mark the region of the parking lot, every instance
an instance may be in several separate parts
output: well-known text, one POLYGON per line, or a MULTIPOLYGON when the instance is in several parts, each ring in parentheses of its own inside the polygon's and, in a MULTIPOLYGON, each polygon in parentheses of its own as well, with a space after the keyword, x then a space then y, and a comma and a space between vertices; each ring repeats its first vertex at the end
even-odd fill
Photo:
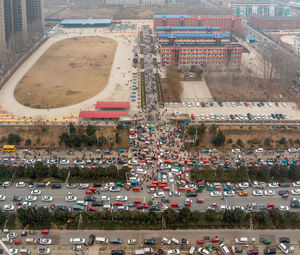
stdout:
POLYGON ((205 102, 195 99, 180 103, 170 102, 166 102, 165 107, 162 111, 166 109, 169 114, 174 113, 175 115, 182 114, 188 114, 192 118, 193 114, 195 121, 227 121, 229 122, 234 121, 241 122, 245 121, 249 122, 268 122, 284 120, 300 120, 300 111, 295 103, 285 103, 263 102, 223 102, 219 103, 210 101, 205 102), (250 113, 251 117, 248 117, 250 113))
MULTIPOLYGON (((216 249, 220 248, 220 243, 213 243, 211 239, 218 237, 230 250, 234 249, 236 250, 241 249, 244 254, 253 249, 258 249, 261 251, 266 248, 276 248, 281 237, 286 237, 290 238, 290 243, 286 245, 295 249, 294 253, 297 254, 299 251, 299 231, 295 230, 293 234, 287 230, 196 230, 192 230, 186 231, 182 230, 142 231, 118 231, 70 230, 50 230, 48 235, 41 234, 41 231, 34 231, 31 235, 27 230, 27 236, 21 236, 21 231, 10 231, 18 233, 16 238, 21 241, 21 245, 7 244, 8 248, 13 249, 30 249, 31 254, 37 254, 38 247, 46 247, 51 249, 51 254, 87 254, 91 255, 100 254, 111 254, 111 250, 122 249, 127 254, 136 254, 136 250, 140 250, 145 248, 149 248, 156 252, 161 248, 169 254, 169 250, 179 249, 180 254, 187 254, 192 246, 196 248, 195 254, 200 254, 196 251, 200 248, 210 250, 212 254, 216 254, 216 249), (42 238, 46 238, 52 241, 51 245, 37 245, 25 243, 28 238, 35 240, 42 238), (70 238, 83 238, 84 243, 81 245, 82 251, 74 252, 72 243, 70 243, 70 238), (107 240, 107 244, 94 241, 93 246, 88 246, 89 238, 91 234, 107 240), (155 245, 150 245, 144 244, 146 238, 155 240, 155 245), (241 244, 237 244, 235 239, 245 237, 247 242, 241 244), (114 244, 110 243, 112 238, 119 238, 122 244, 114 244), (260 242, 262 238, 271 242, 269 245, 265 245, 260 242), (169 245, 162 242, 162 238, 169 240, 173 240, 169 245), (135 240, 135 244, 128 244, 128 240, 135 240), (181 244, 183 238, 188 244, 181 244), (178 244, 173 243, 177 240, 178 244)), ((0 237, 2 238, 6 237, 7 233, 1 232, 0 237)), ((281 252, 277 247, 277 251, 280 255, 281 252)))

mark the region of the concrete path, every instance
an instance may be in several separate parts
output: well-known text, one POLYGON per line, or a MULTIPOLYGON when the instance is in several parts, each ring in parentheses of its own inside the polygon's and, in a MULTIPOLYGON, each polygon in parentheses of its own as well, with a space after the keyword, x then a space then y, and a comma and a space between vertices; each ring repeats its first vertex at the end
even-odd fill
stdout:
POLYGON ((129 37, 130 43, 126 37, 116 36, 93 30, 87 30, 73 29, 73 30, 64 35, 60 35, 56 37, 52 37, 39 48, 15 73, 8 81, 0 91, 0 105, 8 112, 16 116, 34 119, 42 119, 63 117, 77 114, 82 110, 94 110, 96 102, 100 100, 113 101, 129 101, 130 82, 129 82, 132 77, 132 71, 134 71, 132 64, 133 55, 132 50, 134 43, 134 39, 129 37), (57 42, 64 39, 79 36, 104 36, 115 40, 118 44, 115 54, 108 83, 106 87, 101 92, 89 99, 80 103, 69 106, 59 108, 47 109, 34 109, 21 104, 14 98, 14 90, 17 85, 30 69, 47 50, 52 45, 57 42))

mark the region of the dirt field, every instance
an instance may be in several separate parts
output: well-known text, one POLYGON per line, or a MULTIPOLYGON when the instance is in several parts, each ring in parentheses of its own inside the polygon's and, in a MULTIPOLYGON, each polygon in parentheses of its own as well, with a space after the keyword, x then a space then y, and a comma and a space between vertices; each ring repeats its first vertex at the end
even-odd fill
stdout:
POLYGON ((85 100, 99 93, 107 84, 114 55, 117 44, 114 40, 108 38, 98 37, 78 37, 63 40, 56 43, 46 52, 30 70, 17 86, 15 90, 15 97, 21 103, 30 107, 47 109, 48 108, 55 108, 75 104, 85 100))
POLYGON ((217 98, 218 101, 245 101, 262 102, 260 101, 269 102, 275 102, 279 101, 290 102, 295 102, 299 104, 300 100, 299 96, 292 91, 281 85, 282 83, 278 81, 274 81, 264 80, 260 78, 250 77, 239 77, 227 75, 227 76, 220 74, 216 75, 212 75, 208 74, 210 75, 205 75, 205 79, 208 87, 213 98, 217 98), (278 97, 280 93, 283 97, 278 97))
MULTIPOLYGON (((1 126, 0 129, 0 139, 1 141, 0 146, 6 145, 4 137, 6 139, 10 133, 17 134, 21 137, 21 143, 16 147, 21 148, 25 148, 25 142, 27 139, 31 139, 31 148, 54 148, 59 149, 62 147, 59 143, 59 137, 62 133, 67 132, 67 127, 5 127, 1 126)), ((116 144, 116 127, 98 127, 98 136, 104 136, 108 142, 105 147, 110 148, 121 148, 125 149, 128 148, 129 140, 128 131, 126 128, 122 129, 119 133, 119 144, 116 144)), ((86 127, 81 126, 82 130, 86 130, 86 127)))
MULTIPOLYGON (((235 148, 235 147, 239 148, 241 147, 236 145, 237 140, 241 139, 246 149, 257 148, 261 147, 266 148, 284 148, 299 147, 299 144, 294 143, 296 139, 299 139, 300 135, 300 128, 290 127, 277 127, 273 129, 268 126, 250 126, 252 127, 245 126, 241 128, 241 126, 234 126, 228 127, 220 126, 219 129, 225 134, 226 138, 225 144, 222 148, 228 149, 235 148), (270 146, 266 146, 265 142, 266 137, 271 139, 270 146), (286 143, 282 144, 278 142, 282 138, 286 138, 286 143), (232 143, 228 143, 228 139, 232 139, 232 143)), ((209 125, 205 133, 200 140, 199 148, 215 148, 215 146, 211 144, 212 136, 209 131, 209 125)))

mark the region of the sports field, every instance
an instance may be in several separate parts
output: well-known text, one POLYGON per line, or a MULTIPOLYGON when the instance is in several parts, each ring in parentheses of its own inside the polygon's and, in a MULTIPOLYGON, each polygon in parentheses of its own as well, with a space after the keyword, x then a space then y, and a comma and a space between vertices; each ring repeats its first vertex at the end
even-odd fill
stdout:
POLYGON ((103 37, 78 37, 66 39, 58 42, 51 46, 46 52, 27 73, 17 86, 14 93, 16 98, 20 103, 31 107, 44 109, 61 107, 79 103, 95 95, 104 89, 108 81, 112 63, 114 58, 117 42, 111 39, 103 37))

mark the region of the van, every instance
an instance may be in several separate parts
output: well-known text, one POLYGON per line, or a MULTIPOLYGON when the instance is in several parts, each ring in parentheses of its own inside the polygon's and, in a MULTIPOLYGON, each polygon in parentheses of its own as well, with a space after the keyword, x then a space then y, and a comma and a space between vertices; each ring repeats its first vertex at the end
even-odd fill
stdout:
POLYGON ((25 242, 27 243, 25 244, 33 244, 34 243, 34 239, 32 238, 26 238, 25 242))
POLYGON ((111 210, 112 208, 112 206, 108 203, 106 204, 104 204, 103 207, 104 210, 111 210))
POLYGON ((192 246, 189 251, 188 254, 193 255, 195 250, 195 247, 192 246))
POLYGON ((224 255, 230 255, 231 253, 227 246, 225 244, 221 244, 220 247, 221 250, 224 255))
POLYGON ((152 254, 153 253, 153 249, 151 248, 144 248, 144 253, 147 254, 152 254))
POLYGON ((284 243, 280 243, 278 246, 278 247, 284 254, 288 254, 289 252, 288 248, 287 247, 284 243))
POLYGON ((85 238, 70 238, 70 243, 74 244, 75 245, 80 244, 84 244, 85 242, 85 238))
POLYGON ((20 249, 20 253, 23 254, 30 254, 31 250, 30 252, 30 249, 20 249))
POLYGON ((3 238, 1 239, 3 243, 9 243, 10 239, 5 237, 6 238, 3 238))
POLYGON ((9 231, 9 229, 3 229, 4 234, 5 233, 8 233, 9 231))
POLYGON ((171 241, 176 244, 177 244, 178 246, 179 242, 177 239, 173 238, 172 237, 171 241))
POLYGON ((241 238, 236 238, 235 241, 236 244, 243 244, 248 243, 248 238, 246 237, 239 237, 241 238))
POLYGON ((108 243, 108 239, 104 237, 97 237, 95 238, 96 242, 96 243, 101 244, 107 244, 108 243))

